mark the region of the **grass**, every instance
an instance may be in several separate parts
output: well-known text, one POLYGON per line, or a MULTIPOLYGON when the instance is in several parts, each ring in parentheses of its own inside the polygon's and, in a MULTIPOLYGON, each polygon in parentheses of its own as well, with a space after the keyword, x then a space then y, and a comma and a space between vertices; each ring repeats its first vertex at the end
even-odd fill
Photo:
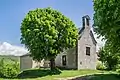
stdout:
MULTIPOLYGON (((116 77, 116 73, 111 72, 107 71, 90 70, 57 70, 59 69, 52 71, 51 71, 47 69, 34 69, 32 70, 27 70, 20 73, 17 78, 13 79, 6 79, 9 80, 55 80, 68 78, 72 77, 75 79, 72 80, 76 80, 76 78, 73 77, 77 76, 79 78, 81 78, 81 76, 85 76, 87 77, 92 75, 93 77, 90 79, 88 80, 120 80, 120 78, 116 77), (100 74, 101 73, 103 74, 100 74)), ((2 78, 1 78, 0 80, 7 80, 2 78)))

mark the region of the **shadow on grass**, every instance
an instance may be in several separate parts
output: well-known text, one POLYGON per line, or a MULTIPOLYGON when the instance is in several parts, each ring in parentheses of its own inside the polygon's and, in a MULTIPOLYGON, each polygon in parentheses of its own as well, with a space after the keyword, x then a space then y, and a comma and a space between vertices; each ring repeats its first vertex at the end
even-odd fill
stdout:
POLYGON ((120 80, 120 75, 114 74, 95 74, 93 75, 88 75, 80 77, 78 77, 70 80, 120 80))
POLYGON ((24 71, 17 76, 17 78, 23 79, 26 78, 33 78, 42 77, 50 75, 58 75, 62 72, 61 71, 57 69, 50 71, 52 70, 46 69, 47 70, 43 69, 35 69, 33 70, 28 70, 24 71))

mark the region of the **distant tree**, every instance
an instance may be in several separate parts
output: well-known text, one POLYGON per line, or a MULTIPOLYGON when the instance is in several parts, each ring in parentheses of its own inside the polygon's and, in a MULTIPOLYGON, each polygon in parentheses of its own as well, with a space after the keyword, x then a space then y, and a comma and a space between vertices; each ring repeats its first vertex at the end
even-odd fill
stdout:
POLYGON ((94 4, 94 27, 95 31, 98 35, 103 36, 109 41, 111 41, 111 42, 114 47, 113 48, 115 52, 115 49, 117 53, 119 51, 120 53, 120 1, 118 0, 93 0, 94 4))
POLYGON ((28 13, 23 20, 21 26, 21 43, 25 45, 28 49, 30 52, 33 59, 39 61, 43 59, 47 59, 50 60, 50 64, 51 70, 55 68, 55 62, 54 60, 57 55, 58 54, 64 50, 64 49, 71 48, 76 46, 77 36, 78 38, 78 33, 77 28, 76 28, 74 23, 68 18, 63 15, 63 14, 58 11, 48 7, 49 8, 38 8, 34 10, 28 12, 28 13))

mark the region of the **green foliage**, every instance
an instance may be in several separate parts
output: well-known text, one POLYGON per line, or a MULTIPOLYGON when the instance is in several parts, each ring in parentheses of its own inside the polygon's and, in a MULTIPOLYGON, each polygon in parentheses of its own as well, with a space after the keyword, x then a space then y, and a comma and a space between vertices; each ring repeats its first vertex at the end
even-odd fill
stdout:
POLYGON ((97 70, 105 70, 106 68, 104 64, 102 62, 98 61, 96 67, 97 70))
POLYGON ((120 50, 120 1, 118 0, 93 0, 94 4, 94 13, 95 11, 94 16, 94 28, 97 34, 98 34, 105 37, 105 39, 106 39, 112 43, 112 46, 115 46, 111 49, 114 49, 114 51, 119 52, 120 50))
POLYGON ((65 49, 75 47, 76 45, 77 37, 78 35, 77 28, 76 28, 74 23, 68 18, 63 15, 63 14, 56 10, 54 10, 48 7, 49 8, 38 8, 34 10, 29 11, 28 13, 23 20, 21 26, 21 43, 25 45, 29 50, 33 59, 38 60, 38 61, 44 58, 44 59, 48 59, 55 58, 57 55, 58 54, 65 49))
POLYGON ((120 73, 120 69, 115 70, 119 73, 120 73))
POLYGON ((120 77, 120 68, 118 69, 116 69, 116 71, 118 75, 119 79, 120 77))
POLYGON ((18 71, 16 67, 16 64, 6 64, 3 69, 3 72, 4 76, 9 77, 16 77, 17 75, 15 74, 18 74, 18 71))
POLYGON ((1 59, 0 64, 0 73, 1 77, 13 78, 16 77, 20 70, 19 67, 19 63, 10 59, 9 58, 9 63, 7 60, 7 63, 5 59, 1 59))
POLYGON ((120 76, 120 64, 118 64, 117 66, 116 64, 115 70, 116 68, 116 73, 117 71, 119 78, 120 76))
POLYGON ((99 58, 100 56, 99 60, 106 65, 107 69, 111 70, 115 68, 117 64, 118 65, 120 62, 120 54, 115 52, 113 48, 112 50, 112 47, 110 43, 108 42, 107 41, 104 47, 100 49, 99 54, 99 58))
POLYGON ((120 64, 117 64, 115 67, 115 69, 120 69, 120 64))
POLYGON ((4 63, 4 58, 0 60, 0 77, 4 77, 3 73, 4 63))

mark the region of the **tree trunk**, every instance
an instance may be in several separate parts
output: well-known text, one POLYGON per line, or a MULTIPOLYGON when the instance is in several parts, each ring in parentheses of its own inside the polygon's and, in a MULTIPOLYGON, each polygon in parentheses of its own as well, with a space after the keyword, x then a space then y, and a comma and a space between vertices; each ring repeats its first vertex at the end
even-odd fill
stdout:
POLYGON ((55 68, 55 59, 53 58, 51 58, 50 62, 50 66, 51 70, 54 70, 55 68))

